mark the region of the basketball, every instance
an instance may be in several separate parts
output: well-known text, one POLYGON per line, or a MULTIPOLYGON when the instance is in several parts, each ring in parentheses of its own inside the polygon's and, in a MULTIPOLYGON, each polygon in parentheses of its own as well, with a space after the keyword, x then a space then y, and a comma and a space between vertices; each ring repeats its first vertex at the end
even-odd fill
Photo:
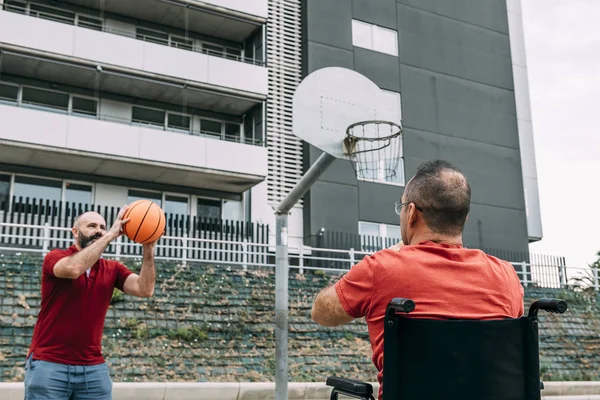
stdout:
POLYGON ((123 231, 128 238, 133 241, 142 244, 154 242, 164 234, 166 219, 163 210, 155 203, 149 200, 139 200, 130 204, 128 209, 122 218, 130 220, 123 225, 123 231))

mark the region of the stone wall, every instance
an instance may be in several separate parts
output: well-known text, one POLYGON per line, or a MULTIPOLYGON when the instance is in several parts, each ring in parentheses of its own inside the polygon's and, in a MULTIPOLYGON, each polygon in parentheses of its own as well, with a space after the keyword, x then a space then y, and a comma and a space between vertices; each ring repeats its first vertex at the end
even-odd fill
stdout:
MULTIPOLYGON (((115 382, 152 381, 266 382, 274 380, 274 271, 270 269, 250 269, 245 272, 238 268, 189 264, 184 266, 159 261, 157 268, 157 285, 154 298, 148 300, 136 299, 116 291, 105 322, 104 351, 115 382)), ((370 360, 371 352, 366 326, 363 319, 338 328, 322 328, 310 321, 310 308, 317 291, 339 278, 312 270, 302 275, 292 269, 289 283, 290 313, 289 338, 290 380, 297 382, 322 382, 330 375, 339 375, 369 381, 375 380, 376 371, 370 360)), ((545 380, 581 380, 600 379, 600 311, 598 303, 572 291, 562 291, 527 288, 527 307, 534 297, 564 297, 572 308, 563 316, 541 314, 540 340, 542 372, 545 380)), ((40 256, 5 254, 0 257, 0 381, 19 381, 23 379, 23 361, 29 345, 39 305, 40 256)), ((129 267, 139 272, 139 262, 129 261, 129 267)))

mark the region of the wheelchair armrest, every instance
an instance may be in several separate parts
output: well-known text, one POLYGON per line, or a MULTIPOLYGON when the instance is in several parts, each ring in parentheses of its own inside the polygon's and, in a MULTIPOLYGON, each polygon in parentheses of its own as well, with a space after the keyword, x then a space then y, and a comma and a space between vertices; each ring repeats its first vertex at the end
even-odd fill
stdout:
POLYGON ((543 298, 532 303, 529 310, 529 316, 536 316, 539 309, 549 312, 554 313, 558 313, 562 314, 567 310, 568 306, 567 302, 563 300, 559 299, 543 298))
POLYGON ((390 317, 394 316, 396 312, 409 313, 415 310, 415 304, 413 300, 402 298, 393 298, 388 305, 386 309, 386 316, 390 317))
POLYGON ((336 377, 332 376, 327 378, 326 385, 334 388, 331 394, 330 400, 336 400, 340 394, 341 394, 363 400, 374 400, 373 393, 373 388, 371 384, 356 380, 336 377))

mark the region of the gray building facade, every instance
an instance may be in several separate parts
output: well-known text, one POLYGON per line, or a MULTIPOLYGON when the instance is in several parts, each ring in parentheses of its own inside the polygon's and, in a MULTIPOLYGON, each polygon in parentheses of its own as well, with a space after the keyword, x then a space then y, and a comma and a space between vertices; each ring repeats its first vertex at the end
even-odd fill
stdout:
MULTIPOLYGON (((407 182, 422 162, 438 158, 449 160, 463 170, 472 185, 472 205, 464 236, 466 246, 527 252, 529 241, 541 239, 541 225, 537 234, 528 224, 526 205, 526 188, 522 160, 533 148, 522 150, 516 99, 509 25, 511 2, 492 0, 453 0, 439 1, 403 0, 304 0, 302 4, 303 77, 322 67, 337 66, 353 69, 369 78, 385 91, 399 93, 404 131, 403 180, 407 182), (396 36, 396 55, 387 42, 378 47, 376 38, 396 36), (357 28, 367 32, 372 26, 371 49, 357 28)), ((322 230, 359 234, 374 234, 381 225, 380 234, 399 238, 399 220, 392 205, 403 196, 404 184, 376 183, 358 180, 349 162, 336 160, 304 197, 304 236, 308 242, 322 230)), ((318 157, 321 151, 305 143, 303 157, 305 171, 318 157)), ((535 217, 540 211, 536 202, 528 205, 535 217)), ((537 180, 534 190, 537 197, 537 180)))

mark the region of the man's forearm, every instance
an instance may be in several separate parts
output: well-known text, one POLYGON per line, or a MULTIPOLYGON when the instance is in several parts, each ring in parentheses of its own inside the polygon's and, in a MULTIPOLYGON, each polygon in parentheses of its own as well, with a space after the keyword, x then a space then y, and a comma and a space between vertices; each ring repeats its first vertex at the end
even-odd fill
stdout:
POLYGON ((153 295, 154 291, 155 283, 155 273, 154 252, 154 248, 147 248, 145 247, 143 251, 143 260, 141 270, 139 276, 139 285, 140 291, 149 297, 153 295))
POLYGON ((61 263, 65 263, 64 267, 72 271, 76 278, 81 275, 88 269, 92 267, 99 259, 112 240, 108 235, 104 235, 93 243, 92 244, 71 256, 58 262, 61 263))

